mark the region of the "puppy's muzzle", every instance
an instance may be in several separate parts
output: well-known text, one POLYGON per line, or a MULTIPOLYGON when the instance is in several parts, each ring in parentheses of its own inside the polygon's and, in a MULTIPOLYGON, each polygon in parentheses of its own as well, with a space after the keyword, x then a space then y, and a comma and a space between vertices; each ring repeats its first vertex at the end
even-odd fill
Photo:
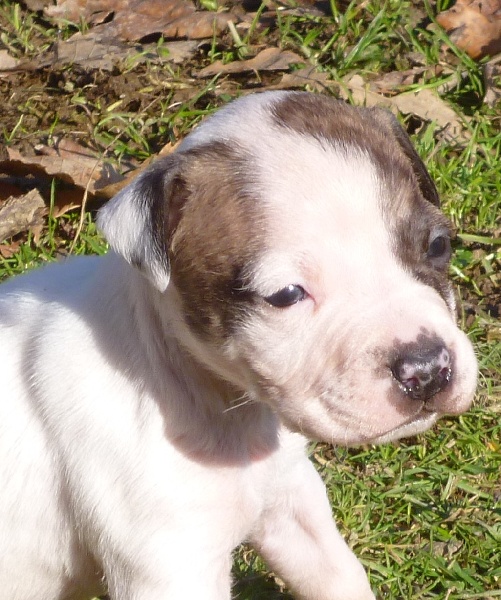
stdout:
POLYGON ((409 398, 425 402, 441 391, 445 389, 452 377, 453 372, 452 363, 452 354, 440 338, 426 338, 418 342, 405 344, 393 359, 390 369, 399 386, 409 398))

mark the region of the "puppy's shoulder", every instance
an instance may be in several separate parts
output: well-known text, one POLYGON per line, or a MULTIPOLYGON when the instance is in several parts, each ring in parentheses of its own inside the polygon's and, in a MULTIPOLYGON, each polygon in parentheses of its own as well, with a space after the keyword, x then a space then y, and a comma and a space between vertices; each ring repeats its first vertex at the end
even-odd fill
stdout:
POLYGON ((77 296, 81 297, 86 295, 92 281, 99 269, 103 257, 74 257, 57 262, 51 263, 11 278, 0 284, 0 326, 12 326, 21 324, 20 319, 32 318, 42 307, 48 308, 55 305, 64 305, 68 298, 77 296))

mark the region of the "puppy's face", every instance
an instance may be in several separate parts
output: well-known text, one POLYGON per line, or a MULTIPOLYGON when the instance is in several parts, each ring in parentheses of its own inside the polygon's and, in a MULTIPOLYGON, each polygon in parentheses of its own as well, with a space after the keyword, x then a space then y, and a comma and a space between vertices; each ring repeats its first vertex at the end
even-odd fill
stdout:
POLYGON ((179 339, 201 363, 245 392, 249 400, 269 403, 289 427, 316 439, 345 444, 385 441, 427 429, 442 414, 458 414, 470 406, 476 383, 476 363, 470 342, 455 326, 453 296, 446 277, 450 255, 449 224, 439 211, 436 189, 397 122, 381 111, 355 109, 317 95, 289 93, 259 95, 234 103, 198 128, 181 146, 178 152, 152 169, 108 207, 100 221, 112 244, 163 289, 170 274, 164 301, 180 312, 175 319, 179 339), (119 230, 118 205, 136 224, 119 230), (146 229, 149 242, 139 241, 138 224, 146 229))

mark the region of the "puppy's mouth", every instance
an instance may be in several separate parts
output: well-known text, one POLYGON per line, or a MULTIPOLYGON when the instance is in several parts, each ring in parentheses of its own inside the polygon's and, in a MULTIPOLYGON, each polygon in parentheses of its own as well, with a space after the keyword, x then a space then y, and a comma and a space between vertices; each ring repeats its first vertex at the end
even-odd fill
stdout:
POLYGON ((396 427, 371 439, 370 443, 378 444, 385 443, 407 437, 411 437, 427 430, 439 419, 440 415, 438 412, 430 411, 423 409, 418 415, 396 427))

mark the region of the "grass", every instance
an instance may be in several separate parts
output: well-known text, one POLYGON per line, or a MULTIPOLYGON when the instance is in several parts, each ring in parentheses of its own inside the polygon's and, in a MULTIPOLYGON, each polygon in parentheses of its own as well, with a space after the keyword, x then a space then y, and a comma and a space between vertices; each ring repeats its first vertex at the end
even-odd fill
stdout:
MULTIPOLYGON (((499 301, 501 253, 501 162, 500 105, 491 109, 483 103, 484 85, 481 65, 454 48, 433 23, 431 6, 397 0, 339 3, 332 0, 333 17, 278 11, 276 25, 265 30, 254 22, 247 32, 223 36, 203 45, 191 63, 174 67, 161 60, 139 65, 128 63, 111 76, 84 72, 77 67, 42 71, 16 84, 21 91, 20 102, 2 117, 3 143, 14 146, 71 133, 81 142, 120 164, 126 161, 140 162, 169 142, 174 142, 217 106, 244 91, 264 88, 278 80, 273 74, 255 74, 193 81, 192 71, 219 59, 229 62, 254 55, 265 44, 293 50, 334 82, 356 72, 368 82, 386 73, 408 69, 417 64, 428 68, 420 78, 403 88, 408 91, 424 86, 439 89, 454 76, 457 83, 441 95, 459 114, 469 118, 470 140, 466 143, 446 143, 435 125, 402 116, 441 191, 444 209, 459 232, 450 273, 462 298, 460 318, 476 347, 481 374, 476 408, 458 419, 441 421, 432 431, 415 439, 381 447, 350 450, 319 445, 311 448, 312 459, 325 480, 338 525, 366 567, 379 598, 401 600, 443 598, 448 600, 501 598, 501 347, 499 322, 492 305, 499 301), (122 75, 127 74, 127 86, 120 85, 122 75)), ((0 8, 1 42, 18 58, 32 59, 52 42, 82 27, 70 24, 58 28, 7 0, 0 8)), ((33 235, 19 237, 11 255, 0 260, 0 277, 7 277, 67 253, 75 233, 79 214, 51 219, 37 240, 33 235)), ((235 552, 235 595, 242 600, 289 598, 286 591, 251 550, 244 546, 235 552)), ((103 252, 105 245, 88 214, 74 253, 103 252)), ((158 57, 165 56, 163 39, 157 43, 158 57)), ((440 8, 446 9, 452 2, 441 1, 440 8)), ((59 189, 55 184, 51 195, 57 196, 59 189)))
MULTIPOLYGON (((444 420, 435 430, 416 440, 382 447, 357 450, 336 449, 323 445, 313 448, 312 457, 326 483, 338 525, 368 570, 379 598, 431 599, 446 598, 451 600, 501 597, 501 567, 498 556, 501 539, 500 473, 501 431, 499 412, 476 408, 467 415, 453 421, 444 420)), ((260 577, 262 567, 253 555, 244 550, 239 553, 236 569, 245 581, 254 584, 238 597, 247 600, 258 598, 283 598, 279 591, 271 592, 271 581, 260 577)))

